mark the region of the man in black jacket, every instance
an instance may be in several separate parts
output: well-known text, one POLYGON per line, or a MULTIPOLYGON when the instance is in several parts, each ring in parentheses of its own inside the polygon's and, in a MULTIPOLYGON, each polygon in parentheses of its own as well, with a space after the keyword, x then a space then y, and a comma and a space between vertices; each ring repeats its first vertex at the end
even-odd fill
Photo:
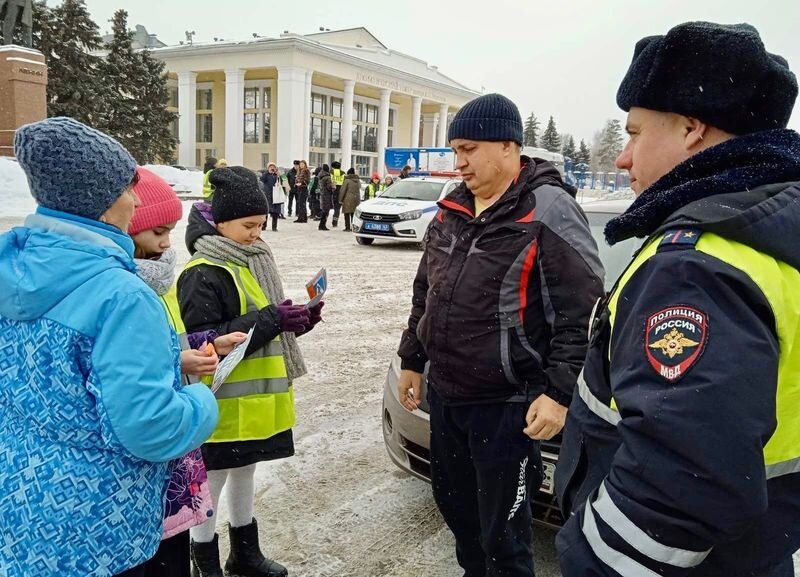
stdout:
POLYGON ((586 352, 589 319, 593 305, 603 296, 603 269, 585 216, 552 163, 520 156, 523 127, 517 106, 503 96, 491 93, 470 102, 455 116, 448 133, 464 183, 439 203, 440 210, 426 233, 426 245, 414 284, 412 312, 399 351, 403 366, 398 389, 400 400, 408 410, 415 410, 421 400, 422 373, 429 360, 428 387, 430 409, 432 486, 437 505, 455 536, 457 558, 467 577, 503 576, 533 576, 531 496, 543 481, 539 442, 560 432, 586 352))
POLYGON ((800 546, 800 323, 800 135, 786 128, 798 93, 798 82, 783 58, 768 52, 753 26, 689 22, 638 41, 630 66, 617 94, 617 104, 628 113, 626 128, 631 138, 615 164, 629 172, 636 199, 626 212, 607 223, 606 238, 612 244, 634 236, 648 238, 596 315, 584 371, 568 414, 555 480, 557 494, 567 521, 557 539, 563 575, 687 577, 793 577, 792 555, 800 546))
POLYGON ((289 217, 291 217, 293 213, 293 206, 297 197, 296 184, 296 179, 300 162, 299 160, 294 160, 292 169, 289 170, 286 175, 290 189, 288 197, 288 203, 287 212, 289 217))

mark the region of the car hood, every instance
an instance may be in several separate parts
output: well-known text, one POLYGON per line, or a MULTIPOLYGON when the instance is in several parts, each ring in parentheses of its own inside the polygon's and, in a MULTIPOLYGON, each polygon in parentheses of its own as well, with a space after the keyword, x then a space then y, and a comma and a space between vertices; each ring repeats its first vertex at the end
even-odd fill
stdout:
POLYGON ((390 215, 398 214, 409 211, 418 210, 434 212, 439 209, 435 201, 425 201, 402 199, 377 198, 359 203, 359 209, 363 212, 390 215))

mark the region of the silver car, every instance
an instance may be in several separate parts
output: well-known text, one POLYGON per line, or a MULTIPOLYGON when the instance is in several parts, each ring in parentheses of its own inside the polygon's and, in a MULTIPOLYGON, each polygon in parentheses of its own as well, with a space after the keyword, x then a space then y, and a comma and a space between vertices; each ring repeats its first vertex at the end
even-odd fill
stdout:
MULTIPOLYGON (((401 469, 430 483, 430 425, 425 388, 427 384, 424 379, 422 401, 419 409, 409 413, 399 402, 397 388, 401 367, 400 357, 395 356, 390 364, 384 387, 382 419, 384 441, 390 458, 401 469)), ((622 213, 630 204, 632 200, 598 200, 584 203, 582 207, 587 216, 592 233, 598 245, 600 256, 606 271, 605 285, 606 291, 610 290, 641 243, 635 239, 626 240, 611 247, 606 244, 603 235, 605 224, 612 218, 622 213)), ((560 448, 560 435, 551 440, 542 442, 541 449, 545 472, 543 483, 538 493, 532 496, 532 505, 535 523, 558 528, 563 522, 554 494, 553 479, 560 448)))

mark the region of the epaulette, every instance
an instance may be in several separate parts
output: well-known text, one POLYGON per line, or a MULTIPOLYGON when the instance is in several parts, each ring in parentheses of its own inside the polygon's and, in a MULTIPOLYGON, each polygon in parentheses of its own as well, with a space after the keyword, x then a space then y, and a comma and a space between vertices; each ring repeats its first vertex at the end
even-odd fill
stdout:
POLYGON ((702 231, 694 228, 674 228, 664 232, 658 246, 657 251, 660 252, 671 250, 694 248, 702 235, 702 231))

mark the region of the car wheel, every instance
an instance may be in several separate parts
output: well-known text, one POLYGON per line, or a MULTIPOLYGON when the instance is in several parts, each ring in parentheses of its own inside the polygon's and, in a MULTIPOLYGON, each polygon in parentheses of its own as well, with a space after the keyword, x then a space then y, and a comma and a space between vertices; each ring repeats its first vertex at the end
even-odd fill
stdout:
POLYGON ((374 240, 374 239, 370 238, 366 238, 357 236, 356 238, 356 242, 360 245, 368 246, 373 244, 374 240))

